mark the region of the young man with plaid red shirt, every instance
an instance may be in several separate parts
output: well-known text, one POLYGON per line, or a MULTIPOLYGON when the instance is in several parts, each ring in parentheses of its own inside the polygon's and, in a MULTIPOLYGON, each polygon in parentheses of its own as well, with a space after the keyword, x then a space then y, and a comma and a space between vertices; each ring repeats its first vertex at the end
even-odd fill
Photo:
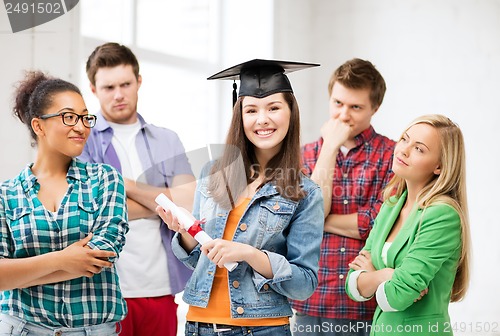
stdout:
POLYGON ((296 323, 293 329, 294 335, 369 335, 371 321, 376 305, 374 300, 360 303, 350 300, 345 291, 345 281, 349 268, 347 264, 353 260, 364 245, 382 203, 380 193, 392 176, 392 156, 395 142, 377 133, 371 125, 371 119, 382 103, 386 88, 384 79, 371 62, 355 58, 348 61, 335 70, 331 77, 328 88, 330 97, 329 102, 330 117, 321 128, 321 139, 303 146, 303 160, 306 173, 322 188, 324 200, 325 218, 324 234, 319 265, 319 286, 311 297, 305 301, 294 301, 293 306, 296 311, 296 323))

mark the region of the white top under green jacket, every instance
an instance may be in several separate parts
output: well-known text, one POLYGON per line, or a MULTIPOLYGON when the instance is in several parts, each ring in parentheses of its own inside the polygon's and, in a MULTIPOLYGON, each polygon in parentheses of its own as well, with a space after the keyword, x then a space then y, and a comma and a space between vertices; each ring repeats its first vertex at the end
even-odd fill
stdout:
MULTIPOLYGON (((378 305, 374 315, 371 335, 452 335, 453 331, 448 312, 451 292, 461 251, 461 225, 459 215, 453 207, 445 204, 434 205, 422 210, 415 206, 387 252, 387 266, 382 259, 382 248, 406 200, 406 192, 398 199, 393 199, 393 203, 385 202, 380 211, 364 248, 371 253, 372 262, 377 270, 387 267, 395 269, 392 279, 381 284, 375 294, 378 305), (414 302, 427 287, 429 292, 419 300, 414 302)), ((346 291, 353 300, 360 301, 366 300, 357 291, 357 278, 362 271, 350 270, 346 284, 346 291)))

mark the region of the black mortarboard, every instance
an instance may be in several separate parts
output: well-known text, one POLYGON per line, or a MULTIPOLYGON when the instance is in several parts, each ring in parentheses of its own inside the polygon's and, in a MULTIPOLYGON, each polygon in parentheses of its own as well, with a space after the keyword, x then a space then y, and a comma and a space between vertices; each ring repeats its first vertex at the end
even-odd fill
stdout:
MULTIPOLYGON (((219 79, 240 80, 240 88, 238 96, 250 96, 260 98, 279 92, 293 92, 290 82, 285 74, 295 71, 311 67, 319 66, 319 64, 286 61, 274 60, 254 59, 229 68, 213 75, 208 78, 209 80, 214 79, 219 79)), ((236 84, 233 84, 233 107, 236 101, 236 84)))

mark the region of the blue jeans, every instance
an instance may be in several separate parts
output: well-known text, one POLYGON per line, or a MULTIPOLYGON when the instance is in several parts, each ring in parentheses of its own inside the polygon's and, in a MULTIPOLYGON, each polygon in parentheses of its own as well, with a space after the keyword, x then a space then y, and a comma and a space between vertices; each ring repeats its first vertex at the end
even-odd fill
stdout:
MULTIPOLYGON (((206 322, 200 325, 200 324, 196 322, 191 322, 187 321, 185 327, 185 335, 188 336, 208 335, 227 336, 235 336, 239 335, 244 336, 291 336, 290 327, 289 325, 275 326, 249 327, 231 327, 230 330, 224 331, 216 331, 213 326, 207 326, 206 322)), ((226 329, 224 325, 220 329, 226 329)))
POLYGON ((115 323, 108 323, 97 325, 78 328, 52 328, 26 321, 20 318, 4 314, 0 314, 0 336, 8 336, 6 335, 15 336, 116 336, 116 330, 115 323))
POLYGON ((372 321, 351 320, 345 319, 334 319, 307 315, 297 312, 295 315, 295 323, 291 326, 293 336, 369 336, 371 328, 372 321))

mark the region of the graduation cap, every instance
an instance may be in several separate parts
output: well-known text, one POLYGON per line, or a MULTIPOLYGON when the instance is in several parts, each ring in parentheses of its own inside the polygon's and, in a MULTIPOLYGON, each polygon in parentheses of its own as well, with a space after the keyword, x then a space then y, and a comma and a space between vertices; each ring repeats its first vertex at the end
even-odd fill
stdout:
MULTIPOLYGON (((311 67, 319 66, 319 64, 285 61, 275 60, 253 59, 253 60, 242 63, 224 70, 209 77, 206 79, 217 79, 240 80, 240 88, 238 97, 245 96, 250 96, 258 98, 262 98, 275 93, 282 92, 293 92, 290 82, 286 75, 287 73, 311 67)), ((237 86, 235 82, 233 85, 233 107, 237 99, 236 92, 237 86)))

